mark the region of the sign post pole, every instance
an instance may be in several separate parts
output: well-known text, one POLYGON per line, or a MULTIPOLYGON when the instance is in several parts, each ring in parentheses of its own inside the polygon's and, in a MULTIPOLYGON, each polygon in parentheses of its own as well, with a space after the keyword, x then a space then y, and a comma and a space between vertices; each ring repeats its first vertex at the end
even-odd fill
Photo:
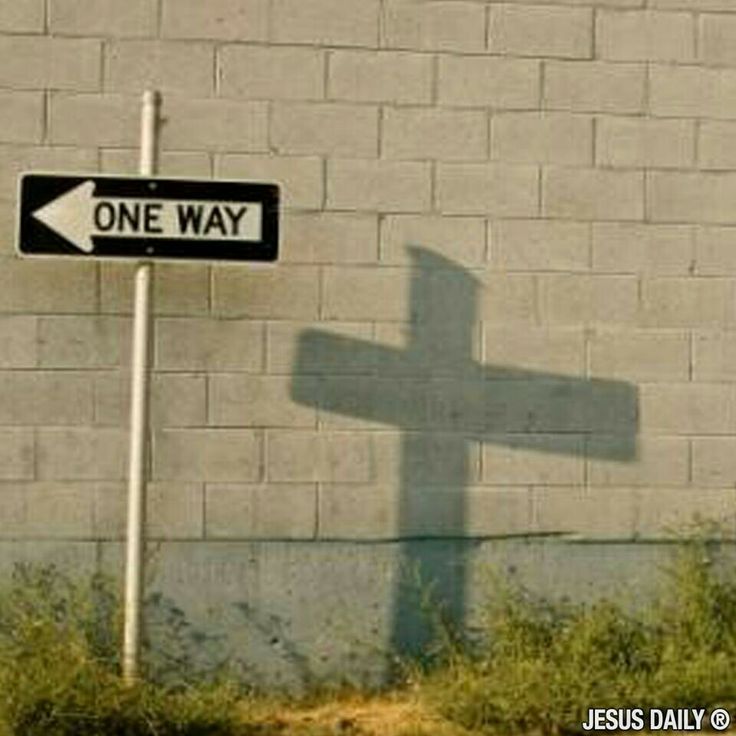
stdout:
POLYGON ((122 660, 122 673, 125 683, 134 683, 139 677, 145 537, 146 483, 148 471, 151 301, 154 260, 246 262, 275 262, 279 254, 279 185, 261 182, 170 179, 156 177, 159 94, 148 90, 143 95, 139 176, 122 177, 94 174, 66 175, 26 172, 19 178, 19 207, 17 249, 19 256, 127 259, 136 260, 132 354, 128 484, 128 503, 122 660))
MULTIPOLYGON (((141 618, 144 566, 147 457, 150 368, 151 301, 153 266, 151 262, 141 262, 136 266, 135 283, 130 424, 128 481, 128 503, 124 616, 124 631, 122 669, 124 681, 130 685, 139 677, 141 618)), ((159 98, 156 92, 146 91, 143 96, 141 126, 140 175, 147 176, 155 175, 158 107, 159 98)))

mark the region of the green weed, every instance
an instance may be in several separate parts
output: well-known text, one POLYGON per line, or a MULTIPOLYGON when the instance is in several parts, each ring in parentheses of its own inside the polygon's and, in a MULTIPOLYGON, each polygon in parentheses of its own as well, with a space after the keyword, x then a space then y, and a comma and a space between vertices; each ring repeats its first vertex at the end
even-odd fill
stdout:
POLYGON ((664 584, 650 607, 633 613, 619 602, 604 600, 591 604, 551 603, 533 596, 528 590, 496 580, 491 592, 482 639, 472 646, 454 647, 442 662, 422 679, 420 688, 431 704, 444 716, 469 729, 483 733, 530 731, 549 733, 579 732, 590 708, 736 706, 736 574, 718 563, 718 546, 696 539, 683 544, 664 576, 664 584))
POLYGON ((216 684, 170 687, 143 683, 126 687, 118 674, 118 658, 120 621, 118 599, 110 582, 98 575, 85 583, 75 582, 52 567, 36 568, 18 566, 11 584, 0 599, 0 735, 5 736, 219 736, 233 731, 237 718, 238 693, 230 686, 216 684))

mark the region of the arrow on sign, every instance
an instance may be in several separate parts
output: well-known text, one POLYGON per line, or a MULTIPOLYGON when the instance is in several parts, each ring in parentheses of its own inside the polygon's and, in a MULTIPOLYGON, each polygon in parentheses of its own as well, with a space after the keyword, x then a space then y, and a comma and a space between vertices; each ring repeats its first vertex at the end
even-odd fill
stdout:
POLYGON ((93 237, 109 237, 207 240, 258 241, 262 239, 262 202, 244 202, 95 196, 95 181, 84 181, 57 198, 32 212, 32 216, 63 237, 84 253, 92 253, 94 249, 93 237))

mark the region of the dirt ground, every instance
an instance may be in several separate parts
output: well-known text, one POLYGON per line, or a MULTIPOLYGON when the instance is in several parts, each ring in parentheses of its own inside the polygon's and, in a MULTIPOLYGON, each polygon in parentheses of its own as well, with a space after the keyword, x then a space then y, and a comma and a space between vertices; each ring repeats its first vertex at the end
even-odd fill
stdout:
POLYGON ((329 703, 310 707, 286 708, 269 708, 257 717, 260 732, 265 736, 473 736, 468 732, 445 721, 429 711, 417 700, 409 695, 367 698, 352 697, 341 698, 329 703))
MULTIPOLYGON (((357 696, 337 698, 328 703, 309 707, 292 707, 276 704, 266 707, 256 718, 256 731, 248 731, 247 736, 319 736, 479 736, 476 732, 469 731, 447 721, 432 712, 417 699, 407 694, 394 695, 384 697, 361 697, 357 696)), ((689 736, 684 732, 666 731, 667 736, 689 736)), ((253 711, 249 710, 248 722, 253 723, 253 711)), ((626 736, 621 732, 612 732, 609 736, 626 736)), ((718 733, 706 728, 703 733, 718 733)), ((653 733, 648 730, 641 733, 653 733)))

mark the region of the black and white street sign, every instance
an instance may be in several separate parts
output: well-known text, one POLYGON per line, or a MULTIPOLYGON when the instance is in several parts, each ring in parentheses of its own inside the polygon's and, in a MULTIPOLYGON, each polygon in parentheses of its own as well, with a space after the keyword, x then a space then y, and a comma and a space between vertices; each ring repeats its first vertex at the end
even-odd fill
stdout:
POLYGON ((195 180, 131 177, 30 174, 21 175, 18 250, 21 255, 60 255, 105 258, 251 261, 275 261, 278 256, 278 224, 279 191, 277 185, 231 181, 195 180))

